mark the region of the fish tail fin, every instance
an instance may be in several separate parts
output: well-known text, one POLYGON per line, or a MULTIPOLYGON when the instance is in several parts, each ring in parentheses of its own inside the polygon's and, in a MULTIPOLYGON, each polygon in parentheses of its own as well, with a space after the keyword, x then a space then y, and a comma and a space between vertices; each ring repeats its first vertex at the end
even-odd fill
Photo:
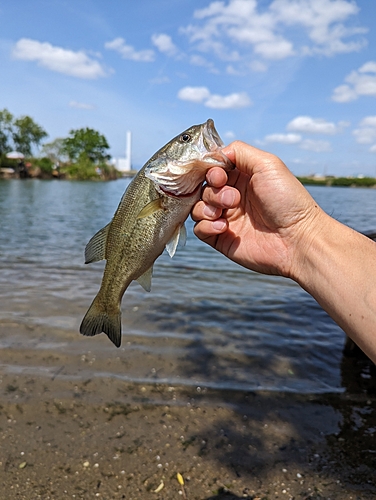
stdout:
POLYGON ((89 309, 84 317, 80 326, 80 333, 86 336, 94 336, 103 332, 106 334, 116 347, 120 347, 121 343, 121 313, 120 306, 109 311, 102 305, 97 296, 93 301, 89 309))

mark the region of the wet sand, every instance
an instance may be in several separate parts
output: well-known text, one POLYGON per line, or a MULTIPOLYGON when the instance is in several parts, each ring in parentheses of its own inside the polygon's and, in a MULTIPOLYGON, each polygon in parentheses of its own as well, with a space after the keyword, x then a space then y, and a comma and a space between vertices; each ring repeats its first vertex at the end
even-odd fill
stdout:
MULTIPOLYGON (((146 385, 124 382, 115 376, 103 377, 87 376, 81 365, 91 363, 88 355, 85 359, 79 351, 69 358, 58 350, 41 352, 39 359, 17 346, 0 349, 1 396, 0 417, 0 498, 5 499, 148 499, 264 499, 370 499, 376 497, 376 398, 366 391, 331 395, 297 395, 278 393, 219 391, 156 384, 146 385), (177 479, 177 472, 182 475, 185 483, 183 489, 177 479), (33 373, 33 365, 44 367, 33 373)), ((73 336, 76 344, 83 346, 90 340, 73 336)), ((6 328, 8 335, 13 326, 8 324, 6 328)), ((97 366, 103 374, 105 366, 97 366)))

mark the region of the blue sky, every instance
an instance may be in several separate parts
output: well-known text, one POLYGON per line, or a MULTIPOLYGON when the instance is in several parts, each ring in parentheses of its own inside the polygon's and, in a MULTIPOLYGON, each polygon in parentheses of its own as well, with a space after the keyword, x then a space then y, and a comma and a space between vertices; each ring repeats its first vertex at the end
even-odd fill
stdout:
POLYGON ((126 130, 131 130, 133 137, 133 164, 138 168, 162 145, 189 126, 212 118, 225 143, 240 139, 279 155, 295 174, 376 175, 376 2, 372 0, 163 0, 75 0, 17 0, 13 2, 0 0, 0 109, 7 108, 14 116, 29 115, 49 133, 48 141, 68 135, 69 130, 88 126, 106 135, 113 157, 124 155, 126 130))

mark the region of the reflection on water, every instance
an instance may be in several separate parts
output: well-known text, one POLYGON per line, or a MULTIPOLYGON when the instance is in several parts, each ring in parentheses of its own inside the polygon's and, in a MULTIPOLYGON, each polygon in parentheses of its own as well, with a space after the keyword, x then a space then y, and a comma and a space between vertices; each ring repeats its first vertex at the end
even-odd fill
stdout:
MULTIPOLYGON (((85 338, 79 336, 78 329, 82 317, 99 287, 104 264, 83 265, 83 253, 85 245, 92 235, 111 219, 128 181, 122 180, 106 183, 32 180, 20 181, 0 181, 0 321, 1 333, 0 348, 27 349, 38 359, 39 352, 56 350, 69 356, 78 351, 94 356, 96 362, 85 366, 86 371, 95 370, 97 376, 118 376, 127 380, 150 381, 218 388, 284 390, 305 393, 342 391, 344 386, 342 351, 345 340, 343 332, 302 289, 287 279, 259 275, 245 270, 229 261, 205 245, 192 235, 192 222, 188 221, 189 230, 187 246, 179 249, 173 260, 164 254, 156 263, 151 293, 147 294, 136 284, 132 284, 123 299, 123 347, 117 351, 105 337, 85 338), (111 369, 99 362, 112 359, 111 369)), ((309 189, 320 205, 334 217, 361 231, 376 229, 376 190, 314 187, 309 189)), ((43 369, 41 362, 23 369, 43 369)))

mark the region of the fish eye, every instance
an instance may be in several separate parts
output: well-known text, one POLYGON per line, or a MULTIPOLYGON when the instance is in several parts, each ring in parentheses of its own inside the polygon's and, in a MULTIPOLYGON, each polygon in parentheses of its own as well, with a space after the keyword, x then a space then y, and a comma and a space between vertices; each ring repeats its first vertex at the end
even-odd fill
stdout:
POLYGON ((181 141, 185 143, 187 143, 191 141, 191 135, 189 134, 182 134, 180 138, 181 141))

